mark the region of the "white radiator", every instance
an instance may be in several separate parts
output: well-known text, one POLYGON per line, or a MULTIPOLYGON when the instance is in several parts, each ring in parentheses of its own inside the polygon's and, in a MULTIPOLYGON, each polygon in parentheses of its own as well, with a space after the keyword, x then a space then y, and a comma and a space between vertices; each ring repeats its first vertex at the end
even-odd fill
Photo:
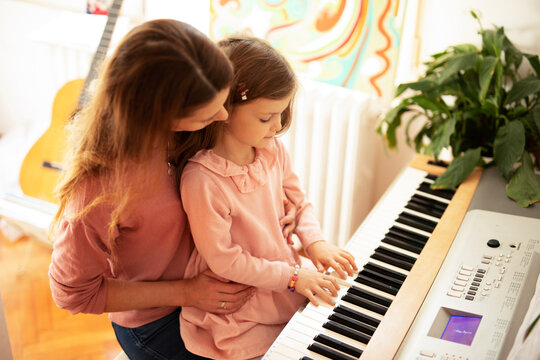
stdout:
POLYGON ((341 246, 345 244, 375 203, 379 194, 374 194, 378 154, 381 150, 381 139, 375 132, 378 119, 383 110, 383 105, 377 97, 361 92, 301 78, 298 94, 295 99, 293 121, 290 129, 281 138, 290 152, 294 169, 300 178, 309 199, 313 204, 327 240, 341 246))

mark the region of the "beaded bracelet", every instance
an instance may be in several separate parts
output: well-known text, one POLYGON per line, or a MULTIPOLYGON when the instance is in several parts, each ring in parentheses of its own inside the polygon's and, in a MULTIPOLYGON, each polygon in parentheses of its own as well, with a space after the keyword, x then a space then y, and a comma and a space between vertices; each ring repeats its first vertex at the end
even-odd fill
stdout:
POLYGON ((299 265, 296 265, 294 271, 294 272, 289 283, 288 287, 287 287, 290 292, 294 292, 295 290, 295 284, 298 279, 299 265))

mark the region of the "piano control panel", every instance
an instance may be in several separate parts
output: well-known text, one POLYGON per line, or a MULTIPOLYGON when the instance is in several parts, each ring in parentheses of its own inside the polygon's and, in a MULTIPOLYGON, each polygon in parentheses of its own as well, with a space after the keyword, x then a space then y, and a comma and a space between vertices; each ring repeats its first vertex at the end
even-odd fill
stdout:
POLYGON ((506 358, 514 343, 516 333, 523 320, 534 292, 536 281, 540 272, 540 220, 534 218, 510 215, 482 210, 472 210, 467 213, 451 248, 422 306, 397 354, 396 359, 441 360, 501 360, 506 358))

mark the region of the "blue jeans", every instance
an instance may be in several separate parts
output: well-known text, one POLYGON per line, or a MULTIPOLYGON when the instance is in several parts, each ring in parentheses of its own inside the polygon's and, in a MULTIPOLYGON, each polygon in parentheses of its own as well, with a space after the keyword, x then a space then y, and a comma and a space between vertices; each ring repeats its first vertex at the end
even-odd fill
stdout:
POLYGON ((162 318, 136 328, 129 328, 123 327, 113 322, 112 325, 119 343, 124 351, 131 360, 208 360, 207 358, 201 357, 191 353, 186 349, 180 334, 179 318, 181 307, 172 313, 162 318))

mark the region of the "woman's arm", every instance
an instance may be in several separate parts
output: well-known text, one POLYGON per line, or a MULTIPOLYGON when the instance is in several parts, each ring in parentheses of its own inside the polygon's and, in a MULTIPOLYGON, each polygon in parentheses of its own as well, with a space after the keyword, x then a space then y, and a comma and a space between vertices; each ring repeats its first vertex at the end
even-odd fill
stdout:
POLYGON ((113 279, 107 279, 107 294, 104 312, 113 312, 164 306, 193 306, 205 311, 222 314, 230 313, 239 309, 255 293, 253 288, 242 284, 230 283, 207 270, 194 278, 185 280, 180 280, 145 282, 136 282, 113 279), (221 306, 222 302, 226 302, 226 309, 221 306))

